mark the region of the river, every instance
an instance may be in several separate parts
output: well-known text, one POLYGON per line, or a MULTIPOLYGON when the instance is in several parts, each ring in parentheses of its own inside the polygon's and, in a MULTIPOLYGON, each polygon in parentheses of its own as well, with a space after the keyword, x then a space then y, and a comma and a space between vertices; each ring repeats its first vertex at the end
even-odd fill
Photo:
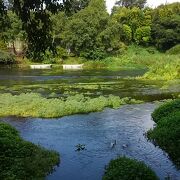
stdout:
POLYGON ((38 92, 48 97, 53 92, 57 96, 68 95, 69 92, 73 93, 80 92, 93 96, 104 95, 109 94, 118 95, 122 97, 129 96, 145 101, 145 103, 137 105, 123 105, 120 109, 114 110, 108 108, 101 112, 79 115, 81 114, 55 119, 23 118, 11 117, 1 118, 0 120, 10 123, 20 131, 22 137, 27 140, 44 147, 58 151, 61 156, 61 162, 59 167, 56 167, 53 173, 45 178, 49 180, 55 180, 59 179, 66 180, 100 180, 104 172, 105 165, 107 165, 110 160, 119 156, 127 156, 144 162, 152 168, 160 178, 171 177, 172 180, 180 179, 180 172, 176 168, 168 157, 166 153, 152 143, 148 141, 145 134, 151 128, 155 125, 151 118, 151 114, 157 105, 153 101, 172 97, 180 92, 176 84, 168 88, 161 88, 165 85, 163 81, 147 81, 133 80, 125 77, 133 77, 144 74, 145 70, 127 70, 109 71, 101 70, 97 71, 91 70, 87 71, 65 71, 59 70, 55 71, 49 70, 38 70, 0 69, 0 93, 9 92, 15 94, 19 94, 22 92, 38 92), (76 151, 76 144, 85 144, 85 150, 81 151, 76 151), (110 144, 116 140, 116 144, 113 149, 110 144), (63 90, 65 86, 67 89, 63 90))

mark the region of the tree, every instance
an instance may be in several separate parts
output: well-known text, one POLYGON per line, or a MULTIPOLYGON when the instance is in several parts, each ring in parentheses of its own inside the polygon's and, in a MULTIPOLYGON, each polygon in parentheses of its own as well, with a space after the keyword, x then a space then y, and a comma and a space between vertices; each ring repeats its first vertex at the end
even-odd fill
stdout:
POLYGON ((123 6, 127 8, 138 7, 142 9, 143 8, 144 8, 145 3, 146 5, 147 0, 117 0, 116 3, 116 5, 123 6))
POLYGON ((66 47, 70 48, 72 52, 76 54, 76 55, 80 55, 85 56, 89 58, 94 58, 94 55, 95 51, 100 52, 102 47, 99 46, 98 40, 98 36, 105 28, 107 24, 107 21, 109 16, 106 10, 105 1, 103 0, 91 0, 89 4, 89 6, 73 15, 67 23, 65 27, 65 31, 63 33, 63 41, 66 47))
POLYGON ((91 0, 71 0, 70 2, 69 0, 69 4, 68 13, 70 15, 74 15, 72 14, 76 13, 81 10, 88 6, 88 5, 90 1, 91 0))
POLYGON ((158 49, 164 51, 165 51, 180 43, 180 3, 172 3, 174 4, 164 5, 163 5, 154 10, 153 14, 152 35, 153 42, 158 49))
POLYGON ((129 8, 123 7, 119 7, 115 9, 114 8, 114 12, 112 16, 116 21, 120 24, 121 30, 119 34, 121 41, 125 42, 127 44, 134 42, 138 44, 146 44, 146 45, 150 42, 151 38, 151 27, 152 23, 151 10, 149 9, 143 9, 143 10, 137 7, 129 8))

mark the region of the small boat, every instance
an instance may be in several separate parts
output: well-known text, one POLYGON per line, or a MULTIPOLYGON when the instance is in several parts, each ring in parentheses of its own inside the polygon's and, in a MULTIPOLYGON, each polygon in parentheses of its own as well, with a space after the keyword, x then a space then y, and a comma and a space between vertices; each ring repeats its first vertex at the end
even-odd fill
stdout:
POLYGON ((30 65, 30 68, 33 69, 51 69, 52 68, 52 64, 40 64, 38 65, 30 65))
POLYGON ((63 69, 75 69, 73 70, 79 69, 83 69, 83 64, 73 64, 75 65, 71 64, 66 64, 62 65, 63 67, 63 69))

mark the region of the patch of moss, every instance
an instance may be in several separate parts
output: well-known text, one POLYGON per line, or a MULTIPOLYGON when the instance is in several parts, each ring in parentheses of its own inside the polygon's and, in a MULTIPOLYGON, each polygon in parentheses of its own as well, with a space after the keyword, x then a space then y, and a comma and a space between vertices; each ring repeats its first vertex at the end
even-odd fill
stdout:
POLYGON ((154 172, 146 165, 142 162, 138 162, 137 160, 130 159, 126 157, 120 157, 114 160, 111 160, 109 164, 106 169, 105 173, 102 179, 105 180, 143 180, 157 180, 158 178, 154 172))
POLYGON ((16 129, 5 123, 0 122, 0 179, 3 180, 12 179, 10 180, 33 179, 44 179, 45 176, 53 170, 53 166, 57 165, 59 162, 59 154, 53 151, 47 150, 39 146, 33 144, 22 139, 16 129))

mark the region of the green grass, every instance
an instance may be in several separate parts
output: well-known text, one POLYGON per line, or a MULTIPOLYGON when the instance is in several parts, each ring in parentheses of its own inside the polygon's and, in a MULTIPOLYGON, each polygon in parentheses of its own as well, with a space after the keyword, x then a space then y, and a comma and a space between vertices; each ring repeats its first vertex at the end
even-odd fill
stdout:
POLYGON ((153 53, 148 49, 143 48, 136 46, 130 46, 126 54, 123 55, 118 57, 110 57, 106 59, 105 60, 107 67, 112 69, 115 68, 122 67, 126 67, 143 68, 143 67, 148 69, 147 74, 146 72, 144 76, 138 78, 140 79, 161 80, 168 80, 179 79, 180 77, 180 55, 170 55, 163 53, 158 52, 154 50, 153 53))
POLYGON ((148 69, 147 74, 146 72, 144 76, 138 78, 140 79, 161 80, 170 80, 179 79, 180 77, 180 54, 176 53, 161 53, 156 50, 157 49, 151 48, 145 48, 138 46, 137 46, 131 45, 133 46, 129 46, 127 52, 121 55, 116 56, 111 56, 103 60, 85 61, 84 62, 84 67, 87 68, 92 69, 90 68, 96 69, 109 68, 107 69, 136 68, 146 68, 148 69))
POLYGON ((29 93, 25 94, 16 95, 8 94, 1 94, 0 97, 0 116, 10 116, 33 117, 52 118, 75 114, 80 113, 87 113, 92 112, 101 111, 106 107, 117 108, 124 104, 131 103, 139 103, 142 101, 138 101, 133 99, 127 98, 123 98, 121 99, 117 96, 109 95, 108 97, 100 96, 96 98, 91 98, 83 96, 85 95, 79 94, 69 97, 66 99, 62 99, 64 98, 59 99, 55 98, 49 99, 43 97, 39 94, 33 93, 29 93))
POLYGON ((114 160, 111 160, 109 164, 106 169, 105 173, 102 179, 105 180, 157 180, 158 178, 154 172, 147 166, 142 162, 138 162, 137 160, 130 159, 126 157, 120 157, 114 160))
POLYGON ((0 122, 0 179, 3 180, 30 179, 36 179, 40 180, 45 178, 45 176, 49 174, 53 170, 53 166, 57 165, 59 162, 59 154, 53 151, 47 150, 39 146, 33 144, 22 139, 16 129, 7 124, 0 122))
POLYGON ((149 139, 153 140, 157 144, 164 150, 165 150, 173 161, 177 166, 179 169, 180 167, 180 150, 179 152, 180 146, 180 99, 179 99, 168 102, 162 105, 153 112, 152 116, 154 120, 157 124, 155 128, 150 130, 149 130, 147 134, 149 139))

